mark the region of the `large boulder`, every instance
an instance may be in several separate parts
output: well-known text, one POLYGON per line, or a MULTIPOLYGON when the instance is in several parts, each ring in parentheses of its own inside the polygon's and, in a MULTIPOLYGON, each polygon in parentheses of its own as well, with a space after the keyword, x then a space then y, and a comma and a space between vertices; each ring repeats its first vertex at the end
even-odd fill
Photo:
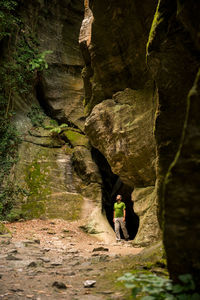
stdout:
POLYGON ((91 144, 100 151, 104 155, 112 169, 113 173, 118 175, 124 183, 131 187, 138 186, 143 186, 154 185, 155 181, 155 147, 153 135, 153 127, 154 105, 152 105, 153 99, 153 87, 150 86, 143 90, 137 90, 127 89, 114 95, 112 99, 106 100, 95 106, 90 115, 87 119, 85 125, 85 133, 89 136, 91 144))

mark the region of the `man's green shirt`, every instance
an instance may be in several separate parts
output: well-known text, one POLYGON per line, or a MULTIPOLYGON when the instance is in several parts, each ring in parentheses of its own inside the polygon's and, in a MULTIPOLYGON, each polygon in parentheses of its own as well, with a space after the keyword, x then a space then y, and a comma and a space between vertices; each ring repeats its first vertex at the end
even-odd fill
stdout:
POLYGON ((123 213, 124 209, 126 209, 126 206, 124 202, 120 202, 120 203, 115 202, 114 204, 115 218, 118 218, 123 217, 124 214, 123 213))

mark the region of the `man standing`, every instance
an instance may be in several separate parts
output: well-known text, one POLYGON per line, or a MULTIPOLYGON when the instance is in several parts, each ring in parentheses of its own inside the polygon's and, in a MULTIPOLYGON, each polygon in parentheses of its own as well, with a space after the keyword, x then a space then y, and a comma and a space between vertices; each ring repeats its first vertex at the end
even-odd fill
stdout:
POLYGON ((125 240, 128 240, 129 236, 126 227, 125 218, 126 220, 126 206, 124 202, 122 202, 122 197, 121 195, 117 195, 115 204, 114 205, 114 212, 113 219, 115 230, 116 236, 116 240, 119 241, 121 240, 120 233, 120 227, 121 227, 125 240))

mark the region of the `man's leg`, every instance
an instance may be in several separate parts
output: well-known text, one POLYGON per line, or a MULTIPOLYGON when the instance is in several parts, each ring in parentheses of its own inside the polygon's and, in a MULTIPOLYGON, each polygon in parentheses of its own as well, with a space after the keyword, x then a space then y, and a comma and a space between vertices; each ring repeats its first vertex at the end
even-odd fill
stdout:
POLYGON ((120 218, 120 225, 125 239, 128 239, 129 237, 129 235, 126 228, 126 224, 123 220, 123 218, 120 218))
POLYGON ((115 223, 114 224, 116 236, 116 240, 118 241, 121 240, 120 233, 120 226, 119 219, 117 218, 115 218, 115 223))

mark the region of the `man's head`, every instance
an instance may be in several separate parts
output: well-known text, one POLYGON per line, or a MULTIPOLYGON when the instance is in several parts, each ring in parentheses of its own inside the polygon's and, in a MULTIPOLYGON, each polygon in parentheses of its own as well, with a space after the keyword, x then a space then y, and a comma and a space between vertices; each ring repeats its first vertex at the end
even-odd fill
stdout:
POLYGON ((119 202, 122 200, 122 196, 121 195, 117 195, 116 199, 118 203, 119 202))

